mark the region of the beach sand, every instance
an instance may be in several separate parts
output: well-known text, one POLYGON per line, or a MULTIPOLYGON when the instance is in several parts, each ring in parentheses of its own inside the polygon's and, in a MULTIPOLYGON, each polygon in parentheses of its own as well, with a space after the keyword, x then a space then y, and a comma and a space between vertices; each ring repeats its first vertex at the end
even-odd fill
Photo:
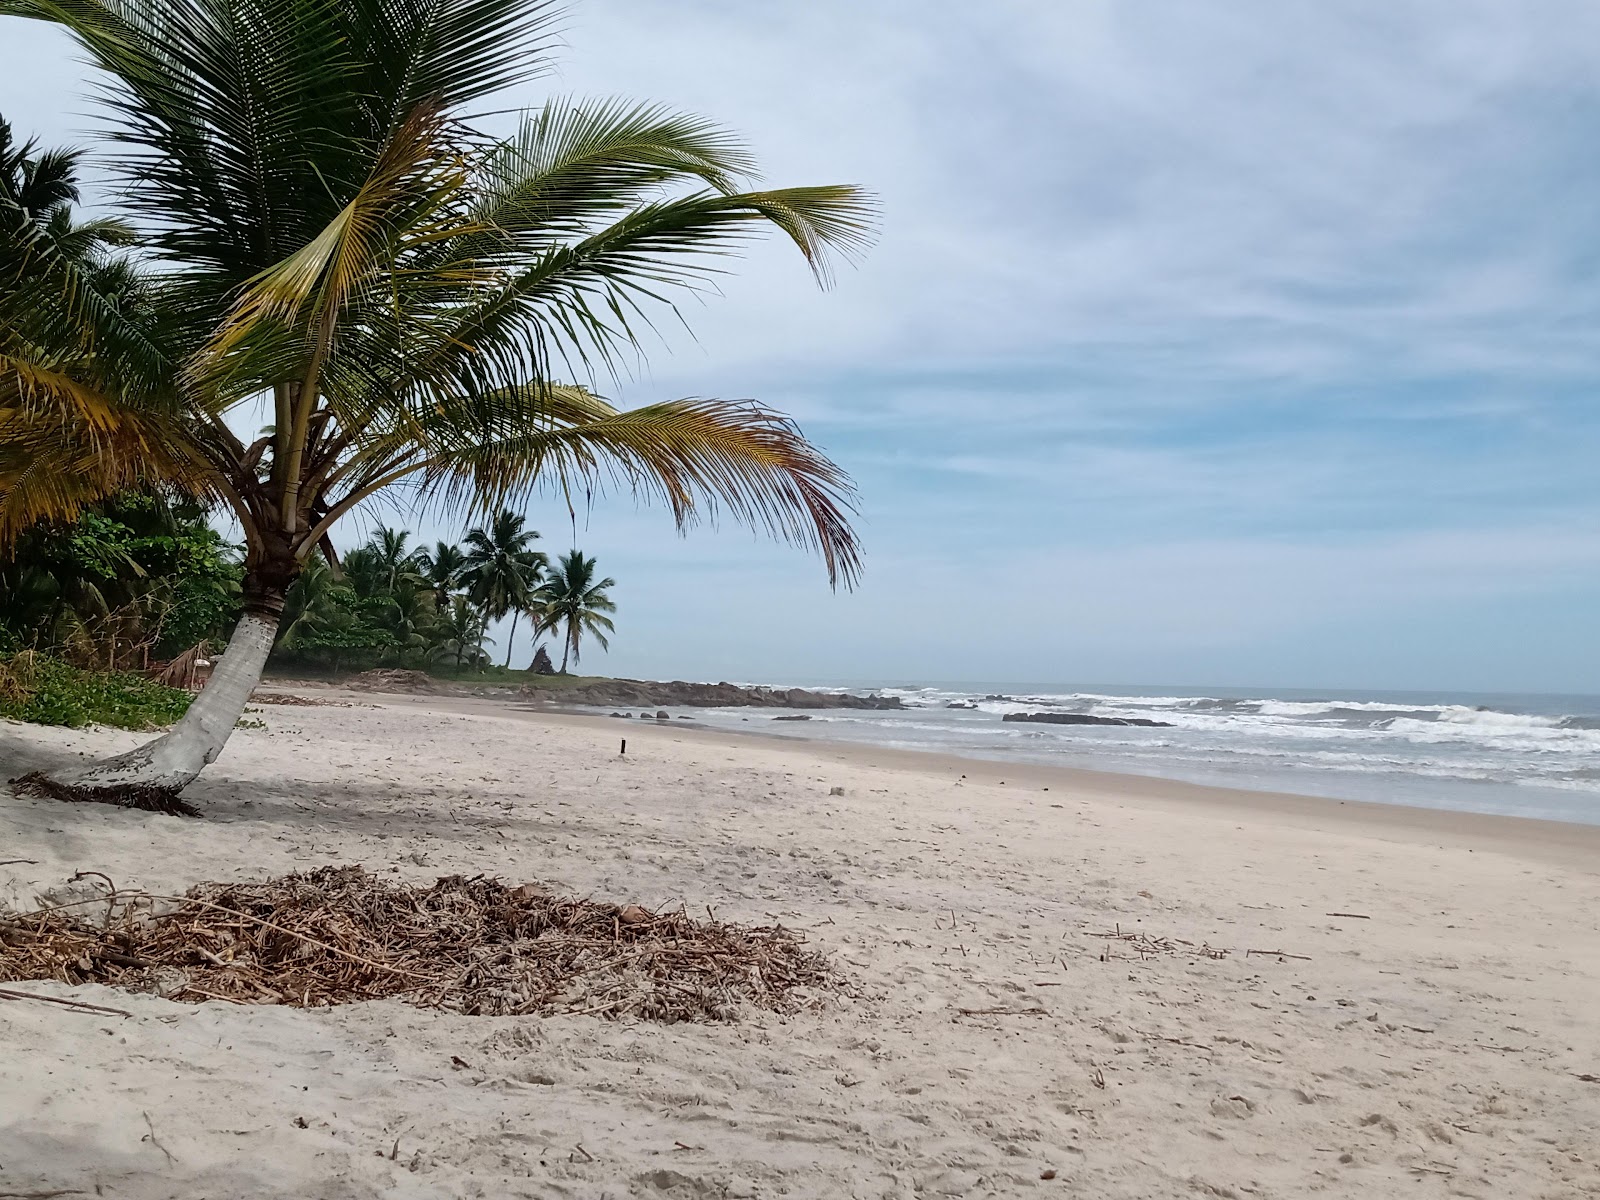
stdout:
MULTIPOLYGON (((192 820, 0 795, 0 860, 0 902, 25 907, 88 895, 80 869, 159 892, 349 862, 413 882, 480 872, 622 902, 714 909, 718 918, 800 928, 854 980, 856 993, 813 1015, 694 1026, 454 1016, 386 1001, 319 1010, 178 1003, 96 987, 10 986, 125 1009, 127 1019, 0 999, 0 1194, 136 1197, 863 1197, 1055 1195, 1081 1197, 1596 1197, 1600 1187, 1600 829, 1231 792, 1148 780, 715 734, 686 726, 530 713, 496 702, 361 696, 358 707, 265 707, 189 793, 208 818, 192 820), (1172 941, 1146 958, 1117 931, 1172 941)), ((0 725, 3 775, 135 745, 143 735, 0 725)))

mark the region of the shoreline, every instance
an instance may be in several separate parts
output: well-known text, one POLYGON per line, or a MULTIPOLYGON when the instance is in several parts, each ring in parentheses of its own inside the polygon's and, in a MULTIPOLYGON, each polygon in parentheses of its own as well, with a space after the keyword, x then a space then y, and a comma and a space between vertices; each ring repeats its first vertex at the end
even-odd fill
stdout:
POLYGON ((753 742, 772 750, 791 750, 821 755, 848 766, 969 779, 972 784, 1058 790, 1110 802, 1177 811, 1233 812, 1246 819, 1266 817, 1289 827, 1325 831, 1381 832, 1421 843, 1462 845, 1471 849, 1504 852, 1516 848, 1540 860, 1600 874, 1600 825, 1329 797, 1311 794, 1229 787, 1126 772, 1027 762, 1008 763, 938 751, 889 748, 807 736, 714 728, 691 719, 660 723, 637 719, 626 722, 595 712, 482 697, 351 692, 350 699, 404 708, 539 720, 609 730, 637 741, 688 733, 699 740, 736 746, 753 742))

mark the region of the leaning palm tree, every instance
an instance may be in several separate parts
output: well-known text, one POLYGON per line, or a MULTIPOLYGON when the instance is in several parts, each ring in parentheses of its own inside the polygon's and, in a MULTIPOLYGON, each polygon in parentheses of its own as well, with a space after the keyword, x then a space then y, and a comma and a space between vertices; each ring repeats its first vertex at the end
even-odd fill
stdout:
POLYGON ((341 519, 374 496, 409 488, 413 501, 489 514, 547 488, 576 497, 611 484, 666 504, 681 527, 719 511, 820 552, 832 581, 850 583, 859 567, 849 478, 781 415, 751 403, 685 399, 622 412, 574 380, 615 373, 638 358, 654 312, 673 313, 672 293, 696 291, 750 237, 774 229, 793 241, 824 283, 833 257, 865 246, 873 206, 849 185, 750 190, 753 160, 734 137, 714 124, 647 105, 556 100, 525 114, 512 137, 497 140, 467 122, 492 94, 541 72, 557 9, 549 0, 326 0, 300 5, 247 0, 0 0, 0 13, 61 25, 106 77, 109 165, 130 182, 125 201, 139 234, 125 289, 110 297, 70 262, 5 281, 0 309, 47 313, 19 336, 0 324, 0 536, 73 510, 107 490, 153 474, 225 504, 243 528, 243 614, 212 681, 173 732, 127 755, 56 779, 81 795, 173 793, 218 755, 263 667, 289 586, 341 519), (250 442, 238 435, 258 403, 271 414, 266 434, 250 442))
POLYGON ((541 534, 525 528, 525 517, 504 509, 487 527, 472 528, 465 536, 465 568, 462 575, 469 597, 479 605, 485 624, 512 615, 512 623, 508 639, 505 665, 509 668, 518 615, 528 607, 548 560, 543 553, 529 548, 541 534))
POLYGON ((538 591, 536 601, 539 626, 553 631, 562 630, 563 658, 559 672, 566 674, 569 660, 575 663, 580 659, 582 638, 586 632, 606 650, 609 646, 606 634, 614 631, 614 623, 604 614, 616 611, 615 603, 609 598, 608 589, 616 585, 611 577, 596 580, 595 559, 575 550, 561 556, 538 591))

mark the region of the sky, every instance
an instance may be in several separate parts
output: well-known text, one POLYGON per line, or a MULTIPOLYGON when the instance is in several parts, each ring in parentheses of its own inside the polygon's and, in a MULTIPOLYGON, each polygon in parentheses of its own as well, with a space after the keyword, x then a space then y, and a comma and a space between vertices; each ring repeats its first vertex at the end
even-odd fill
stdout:
MULTIPOLYGON (((730 526, 677 536, 667 515, 605 496, 573 524, 554 500, 528 510, 550 552, 579 546, 617 580, 613 650, 587 649, 583 668, 604 674, 791 682, 924 680, 1600 692, 1600 409, 1593 400, 1600 364, 1600 7, 1587 0, 1150 0, 766 0, 583 0, 570 10, 553 73, 508 98, 529 105, 552 95, 647 98, 715 118, 747 137, 770 184, 856 182, 877 193, 883 213, 877 246, 822 292, 790 246, 759 246, 659 344, 627 379, 598 381, 601 392, 628 406, 681 396, 753 397, 788 413, 858 481, 867 574, 855 592, 830 592, 819 562, 730 526)), ((7 20, 0 113, 46 142, 84 144, 93 125, 85 70, 53 31, 7 20)), ((373 510, 339 532, 348 545, 381 523, 454 536, 424 515, 373 510)))

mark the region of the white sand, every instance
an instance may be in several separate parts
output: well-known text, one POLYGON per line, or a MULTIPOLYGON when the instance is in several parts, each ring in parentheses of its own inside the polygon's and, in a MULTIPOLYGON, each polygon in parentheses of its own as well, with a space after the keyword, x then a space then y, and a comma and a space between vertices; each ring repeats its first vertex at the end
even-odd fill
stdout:
MULTIPOLYGON (((1600 1194, 1600 1082, 1600 987, 1600 830, 1238 795, 1148 782, 724 737, 685 728, 522 714, 501 706, 395 699, 356 709, 266 708, 190 794, 210 815, 203 822, 0 795, 0 858, 37 860, 0 867, 0 901, 23 905, 81 894, 66 878, 84 868, 157 892, 347 861, 419 882, 457 871, 538 880, 621 901, 715 906, 718 917, 801 926, 861 983, 861 995, 818 1015, 712 1027, 461 1017, 386 1002, 320 1010, 181 1004, 94 987, 25 986, 128 1010, 127 1020, 0 1000, 0 1195, 283 1197, 803 1197, 1038 1194, 1083 1197, 1593 1197, 1600 1194), (1230 951, 1134 960, 1125 945, 1089 936, 1119 926, 1230 951), (958 1009, 1045 1009, 1044 1015, 963 1016, 958 1009), (1286 949, 1306 960, 1244 953, 1286 949)), ((0 765, 6 776, 77 753, 124 749, 138 736, 0 725, 0 765)))

